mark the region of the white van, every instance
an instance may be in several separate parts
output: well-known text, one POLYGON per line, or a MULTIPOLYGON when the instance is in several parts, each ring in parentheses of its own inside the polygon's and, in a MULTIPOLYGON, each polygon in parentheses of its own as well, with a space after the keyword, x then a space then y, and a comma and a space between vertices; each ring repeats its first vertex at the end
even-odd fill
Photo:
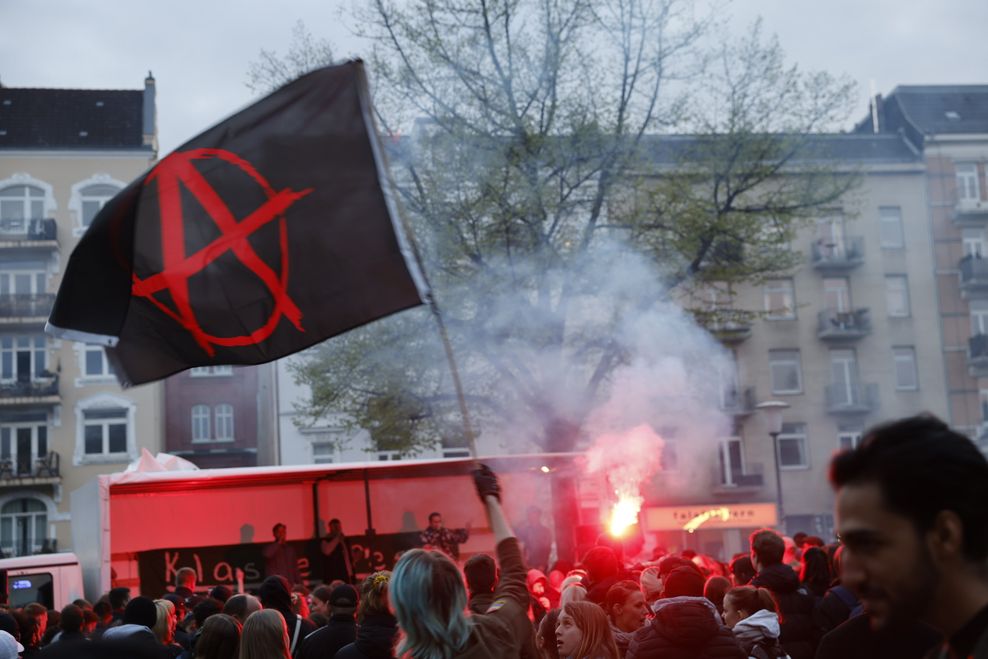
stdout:
POLYGON ((3 599, 12 608, 20 607, 36 601, 49 609, 61 609, 75 600, 84 597, 82 574, 78 559, 74 553, 53 553, 4 559, 0 559, 0 583, 3 599))

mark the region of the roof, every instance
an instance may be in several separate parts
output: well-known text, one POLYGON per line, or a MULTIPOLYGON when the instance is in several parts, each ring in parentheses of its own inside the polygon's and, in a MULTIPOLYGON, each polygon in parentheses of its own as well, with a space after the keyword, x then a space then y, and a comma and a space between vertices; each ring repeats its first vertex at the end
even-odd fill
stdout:
POLYGON ((66 552, 61 553, 41 554, 4 559, 0 559, 0 570, 8 570, 18 568, 34 568, 78 563, 78 559, 74 553, 66 552))
POLYGON ((0 149, 133 149, 152 150, 144 142, 144 90, 95 90, 18 88, 0 87, 0 149))
MULTIPOLYGON (((899 85, 885 98, 879 97, 879 127, 882 132, 895 132, 900 130, 926 135, 967 134, 988 133, 988 85, 899 85)), ((873 130, 870 116, 864 119, 855 127, 856 131, 865 132, 873 130)))

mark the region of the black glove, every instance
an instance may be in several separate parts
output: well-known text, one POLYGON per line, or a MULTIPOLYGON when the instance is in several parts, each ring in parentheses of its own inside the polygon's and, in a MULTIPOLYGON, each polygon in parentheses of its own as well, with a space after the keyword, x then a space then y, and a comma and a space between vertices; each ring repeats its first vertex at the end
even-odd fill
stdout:
POLYGON ((486 465, 481 465, 472 472, 478 495, 483 503, 486 496, 492 496, 500 502, 501 490, 496 474, 486 465))

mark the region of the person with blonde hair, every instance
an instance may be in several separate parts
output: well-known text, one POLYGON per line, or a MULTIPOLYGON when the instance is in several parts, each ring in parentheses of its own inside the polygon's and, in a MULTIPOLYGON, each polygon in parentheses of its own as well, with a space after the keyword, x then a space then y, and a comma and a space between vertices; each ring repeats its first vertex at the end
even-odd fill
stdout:
POLYGON ((159 599, 154 601, 156 612, 156 621, 152 629, 152 631, 159 642, 169 650, 174 657, 180 654, 183 649, 180 645, 175 642, 175 632, 177 625, 174 604, 167 600, 159 599))
POLYGON ((365 578, 361 586, 360 600, 357 612, 358 626, 356 640, 340 649, 335 655, 335 659, 374 659, 394 657, 394 645, 397 634, 397 620, 391 612, 389 605, 388 590, 392 574, 388 571, 380 571, 365 578))
POLYGON ((400 628, 401 640, 396 654, 414 659, 449 659, 453 657, 492 658, 517 658, 523 646, 533 641, 533 629, 528 617, 529 595, 526 582, 527 573, 519 544, 506 520, 500 501, 501 490, 496 476, 488 467, 482 466, 473 472, 474 483, 496 543, 496 553, 501 575, 492 603, 486 614, 466 615, 467 595, 463 577, 456 565, 447 555, 437 551, 414 549, 404 554, 395 567, 389 586, 389 598, 400 628))
POLYGON ((273 609, 264 609, 251 614, 244 623, 240 642, 239 659, 292 659, 289 647, 288 629, 282 614, 273 609))
POLYGON ((560 659, 621 659, 616 645, 608 618, 601 607, 591 602, 570 602, 563 607, 558 619, 556 630, 557 649, 560 659))
POLYGON ((571 602, 581 602, 587 600, 587 590, 581 584, 574 584, 565 588, 560 595, 560 608, 571 602))

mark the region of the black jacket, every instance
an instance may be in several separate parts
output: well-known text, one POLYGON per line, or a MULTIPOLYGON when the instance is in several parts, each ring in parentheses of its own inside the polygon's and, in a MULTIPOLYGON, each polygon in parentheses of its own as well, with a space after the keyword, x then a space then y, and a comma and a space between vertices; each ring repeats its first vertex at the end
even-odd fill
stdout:
POLYGON ((919 623, 891 623, 881 630, 872 630, 868 615, 861 615, 851 618, 821 638, 815 659, 920 659, 939 644, 940 636, 935 631, 919 623))
POLYGON ((850 590, 836 583, 824 596, 815 613, 815 620, 821 636, 829 632, 849 619, 853 609, 859 605, 857 598, 850 590))
POLYGON ((778 564, 765 567, 750 581, 752 586, 766 588, 771 591, 778 604, 781 621, 781 642, 784 649, 792 659, 813 659, 818 639, 818 632, 814 619, 815 601, 813 597, 799 590, 800 584, 798 576, 788 565, 778 564))
POLYGON ((657 602, 654 607, 656 617, 648 624, 633 634, 625 659, 747 659, 730 629, 718 621, 715 606, 702 598, 678 597, 657 602))
POLYGON ((343 647, 355 641, 356 637, 356 624, 352 615, 343 615, 333 614, 327 625, 313 632, 300 641, 300 648, 296 656, 300 659, 327 659, 334 656, 343 647))
POLYGON ((335 655, 336 659, 389 659, 394 657, 394 645, 398 630, 396 618, 389 614, 366 615, 363 621, 357 628, 356 640, 340 649, 335 655))

